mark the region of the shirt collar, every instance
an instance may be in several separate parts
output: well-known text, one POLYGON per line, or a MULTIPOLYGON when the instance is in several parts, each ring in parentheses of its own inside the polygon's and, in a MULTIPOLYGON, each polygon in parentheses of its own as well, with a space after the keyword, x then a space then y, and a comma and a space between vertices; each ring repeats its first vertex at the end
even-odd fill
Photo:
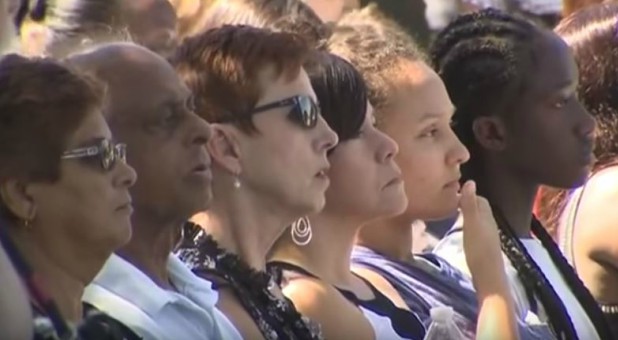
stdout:
POLYGON ((171 281, 179 292, 181 294, 185 296, 203 308, 214 308, 218 298, 218 292, 212 288, 212 283, 197 276, 179 259, 174 255, 170 255, 167 266, 171 281))
POLYGON ((113 253, 98 275, 93 281, 93 283, 102 287, 117 295, 123 299, 129 301, 145 311, 153 313, 160 310, 164 306, 177 300, 176 296, 161 288, 145 274, 126 260, 113 253))

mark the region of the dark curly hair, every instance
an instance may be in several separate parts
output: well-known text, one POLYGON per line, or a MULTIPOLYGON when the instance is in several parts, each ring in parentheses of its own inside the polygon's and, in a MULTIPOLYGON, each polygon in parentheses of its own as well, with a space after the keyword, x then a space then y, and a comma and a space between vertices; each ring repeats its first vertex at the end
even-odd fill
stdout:
POLYGON ((396 89, 395 75, 400 71, 399 64, 401 60, 425 61, 425 56, 410 37, 393 21, 384 16, 374 4, 360 10, 354 11, 343 17, 335 28, 325 47, 329 51, 350 61, 360 72, 366 81, 369 100, 374 107, 377 120, 380 121, 380 116, 391 103, 396 89))

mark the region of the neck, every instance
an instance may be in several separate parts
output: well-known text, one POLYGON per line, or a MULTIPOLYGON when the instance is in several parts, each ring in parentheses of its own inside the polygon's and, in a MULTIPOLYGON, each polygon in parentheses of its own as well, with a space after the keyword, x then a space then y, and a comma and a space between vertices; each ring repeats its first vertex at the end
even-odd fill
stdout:
POLYGON ((145 216, 134 213, 132 220, 133 234, 130 242, 117 252, 118 255, 133 265, 145 274, 156 284, 160 287, 167 290, 174 290, 171 285, 167 268, 168 258, 179 240, 181 230, 184 220, 180 218, 168 221, 156 221, 145 216))
POLYGON ((287 234, 280 245, 275 248, 271 259, 275 261, 285 261, 302 267, 332 285, 342 288, 350 287, 354 279, 351 269, 351 255, 356 235, 362 221, 348 217, 334 216, 322 211, 322 213, 310 217, 313 238, 310 243, 304 246, 297 246, 287 234))
POLYGON ((76 324, 82 319, 82 297, 85 286, 91 282, 112 252, 98 251, 88 248, 80 247, 70 240, 54 238, 47 235, 35 234, 39 226, 34 226, 33 230, 19 231, 13 233, 13 240, 21 253, 32 267, 37 276, 41 279, 44 291, 51 297, 57 306, 62 317, 69 322, 76 324))
POLYGON ((373 222, 363 227, 359 232, 356 241, 357 244, 371 249, 390 258, 400 261, 408 261, 412 259, 412 246, 413 242, 412 231, 412 220, 402 215, 396 217, 373 222))
POLYGON ((491 204, 501 212, 504 218, 518 238, 530 238, 530 232, 534 199, 539 185, 523 179, 519 176, 514 175, 507 170, 496 166, 492 166, 495 171, 486 171, 485 176, 477 181, 479 195, 486 197, 491 204))
POLYGON ((247 195, 243 196, 232 193, 229 197, 220 197, 220 201, 215 201, 207 213, 207 223, 201 226, 219 243, 221 248, 240 257, 243 261, 255 270, 265 270, 267 254, 275 241, 281 234, 294 218, 286 216, 291 214, 284 213, 279 209, 264 206, 258 198, 252 199, 247 195))

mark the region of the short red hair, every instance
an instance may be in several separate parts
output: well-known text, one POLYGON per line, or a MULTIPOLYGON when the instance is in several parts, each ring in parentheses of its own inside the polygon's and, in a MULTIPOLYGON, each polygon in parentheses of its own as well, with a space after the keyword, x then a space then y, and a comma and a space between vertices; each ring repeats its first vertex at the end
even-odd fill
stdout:
POLYGON ((268 67, 274 67, 275 77, 284 77, 291 80, 297 77, 311 49, 304 39, 294 34, 271 31, 248 26, 234 26, 226 25, 186 39, 178 49, 171 61, 180 76, 193 92, 196 98, 197 113, 206 120, 214 123, 226 120, 235 120, 244 131, 255 131, 250 112, 255 106, 264 90, 259 82, 259 73, 268 67))

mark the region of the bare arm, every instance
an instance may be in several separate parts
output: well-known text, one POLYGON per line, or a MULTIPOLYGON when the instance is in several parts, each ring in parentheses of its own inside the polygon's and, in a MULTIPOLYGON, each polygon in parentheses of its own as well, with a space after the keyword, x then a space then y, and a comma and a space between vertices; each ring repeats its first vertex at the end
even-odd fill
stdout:
POLYGON ((618 167, 613 167, 602 171, 592 178, 587 184, 578 213, 577 222, 577 228, 575 234, 576 242, 591 260, 604 267, 609 267, 614 270, 618 270, 618 228, 618 209, 616 209, 616 202, 618 202, 618 167))

